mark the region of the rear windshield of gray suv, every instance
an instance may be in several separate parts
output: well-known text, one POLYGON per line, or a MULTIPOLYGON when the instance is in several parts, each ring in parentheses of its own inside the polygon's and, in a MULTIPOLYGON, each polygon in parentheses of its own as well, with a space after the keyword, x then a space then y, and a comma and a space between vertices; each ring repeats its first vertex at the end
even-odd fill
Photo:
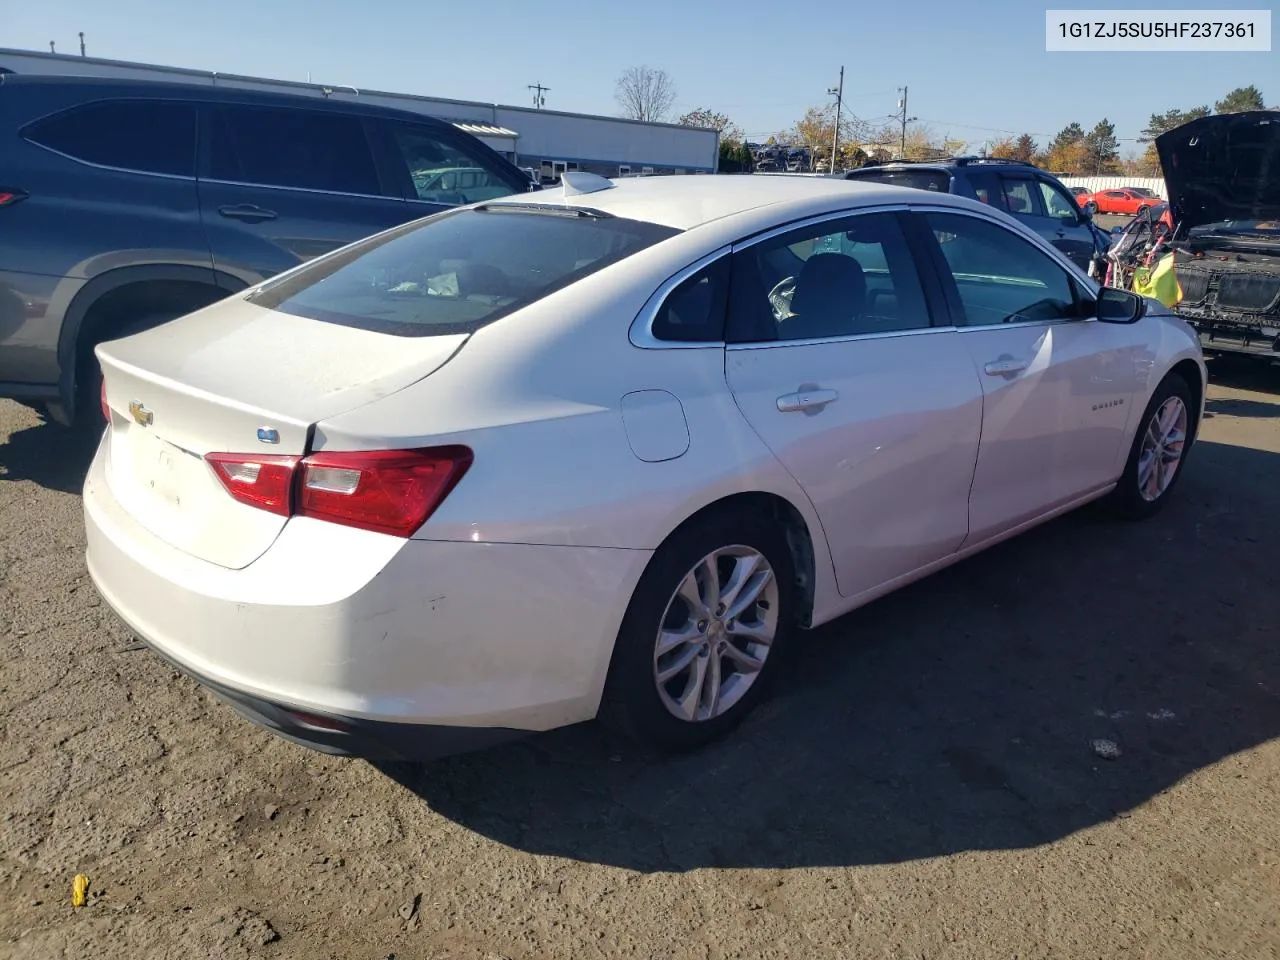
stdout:
POLYGON ((425 336, 469 333, 609 265, 681 232, 665 226, 587 212, 532 205, 497 205, 446 212, 366 240, 258 290, 247 299, 256 305, 293 315, 400 336, 425 336))
POLYGON ((947 172, 940 170, 894 170, 869 168, 853 172, 849 179, 865 180, 893 185, 940 192, 949 192, 951 178, 947 172))

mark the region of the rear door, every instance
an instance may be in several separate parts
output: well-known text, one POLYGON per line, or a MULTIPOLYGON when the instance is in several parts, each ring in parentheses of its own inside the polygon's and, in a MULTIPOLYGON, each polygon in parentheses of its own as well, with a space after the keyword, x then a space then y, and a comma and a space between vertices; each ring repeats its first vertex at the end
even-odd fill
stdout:
POLYGON ((253 283, 332 250, 410 219, 414 215, 399 192, 382 181, 364 119, 356 115, 288 107, 209 104, 202 109, 200 196, 201 215, 216 266, 253 283))
POLYGON ((877 212, 819 221, 746 244, 733 255, 725 377, 746 420, 809 496, 823 524, 841 594, 858 596, 956 551, 968 532, 968 500, 981 425, 981 389, 973 363, 955 330, 934 327, 922 278, 895 212, 877 212))

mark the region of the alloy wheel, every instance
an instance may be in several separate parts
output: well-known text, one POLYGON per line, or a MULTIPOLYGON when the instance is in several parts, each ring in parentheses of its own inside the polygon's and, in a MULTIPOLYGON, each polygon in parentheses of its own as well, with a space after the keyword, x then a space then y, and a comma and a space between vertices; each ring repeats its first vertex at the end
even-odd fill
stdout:
POLYGON ((668 602, 654 646, 653 675, 662 703, 672 715, 686 722, 706 721, 724 715, 744 696, 758 678, 773 645, 778 626, 779 590, 774 571, 764 555, 750 546, 725 546, 704 556, 687 572, 668 602))
POLYGON ((1155 502, 1167 491, 1176 476, 1184 451, 1187 437, 1188 413, 1186 406, 1179 396, 1170 396, 1154 413, 1147 426, 1138 460, 1137 479, 1139 495, 1147 502, 1155 502))

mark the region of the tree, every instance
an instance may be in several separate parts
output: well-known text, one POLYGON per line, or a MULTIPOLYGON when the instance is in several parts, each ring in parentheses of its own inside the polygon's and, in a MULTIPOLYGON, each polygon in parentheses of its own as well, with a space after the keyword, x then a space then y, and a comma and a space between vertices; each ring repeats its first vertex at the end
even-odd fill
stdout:
POLYGON ((1083 140, 1086 150, 1084 172, 1093 175, 1115 172, 1118 168, 1119 142, 1115 134, 1115 126, 1104 117, 1083 140))
POLYGON ((623 115, 630 119, 645 121, 661 121, 668 115, 676 98, 676 88, 673 80, 665 71, 645 66, 635 66, 627 69, 616 82, 615 97, 622 109, 623 115))
POLYGON ((719 170, 723 173, 742 173, 751 172, 754 164, 751 150, 745 143, 740 140, 721 139, 719 147, 719 170))
POLYGON ((681 116, 676 122, 681 125, 694 127, 716 129, 720 134, 721 143, 727 142, 738 143, 744 139, 741 128, 734 124, 727 115, 704 108, 698 108, 681 116))
POLYGON ((1024 133, 1014 140, 1011 158, 1027 163, 1034 163, 1037 155, 1037 146, 1034 138, 1029 134, 1024 133))
POLYGON ((1215 112, 1219 114, 1226 114, 1266 109, 1260 92, 1252 83, 1249 86, 1238 88, 1231 91, 1221 100, 1215 104, 1215 112))
MULTIPOLYGON (((815 162, 820 159, 825 160, 830 158, 835 124, 835 104, 829 104, 823 107, 810 107, 788 133, 779 135, 780 140, 792 142, 810 148, 815 162)), ((854 116, 842 112, 840 120, 840 160, 845 159, 847 145, 860 145, 864 124, 854 116)))
POLYGON ((1211 109, 1207 106, 1199 106, 1185 111, 1177 109, 1171 109, 1162 114, 1151 114, 1148 124, 1141 132, 1139 142, 1147 143, 1153 141, 1159 136, 1166 132, 1193 120, 1209 115, 1211 109))
POLYGON ((992 158, 1009 159, 1014 159, 1015 141, 1013 137, 1003 137, 993 142, 986 154, 992 158))
POLYGON ((1080 124, 1073 122, 1061 130, 1052 140, 1044 158, 1044 165, 1053 171, 1063 173, 1077 173, 1086 168, 1088 152, 1085 133, 1080 124))

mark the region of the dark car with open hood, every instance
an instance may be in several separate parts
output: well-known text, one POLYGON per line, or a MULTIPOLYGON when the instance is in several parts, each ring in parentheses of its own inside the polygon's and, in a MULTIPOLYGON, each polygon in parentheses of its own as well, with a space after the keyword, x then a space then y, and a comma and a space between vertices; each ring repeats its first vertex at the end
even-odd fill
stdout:
POLYGON ((1180 298, 1175 310, 1200 332, 1205 348, 1269 355, 1280 361, 1280 111, 1256 111, 1212 116, 1192 121, 1160 136, 1155 142, 1163 169, 1174 227, 1172 241, 1180 298))

